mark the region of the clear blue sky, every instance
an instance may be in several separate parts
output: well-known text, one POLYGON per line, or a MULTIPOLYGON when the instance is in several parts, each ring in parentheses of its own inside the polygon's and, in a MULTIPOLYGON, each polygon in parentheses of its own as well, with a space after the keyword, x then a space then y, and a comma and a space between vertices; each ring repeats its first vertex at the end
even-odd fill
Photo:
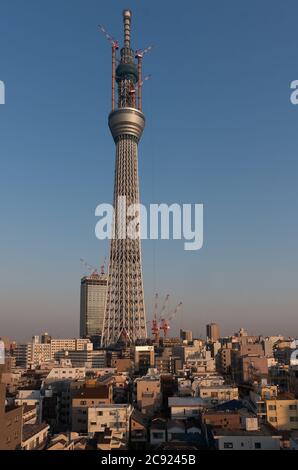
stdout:
POLYGON ((148 122, 140 148, 140 180, 142 202, 203 202, 205 207, 204 248, 197 252, 185 252, 181 241, 143 242, 143 260, 147 315, 151 318, 154 292, 171 294, 171 306, 182 299, 184 308, 173 324, 174 334, 180 327, 192 328, 196 334, 203 334, 206 322, 217 321, 225 334, 244 326, 254 333, 281 333, 297 335, 298 209, 297 191, 298 107, 290 103, 290 82, 298 78, 297 43, 298 1, 256 0, 152 1, 88 0, 2 0, 0 10, 0 79, 6 83, 6 105, 0 107, 0 208, 1 212, 0 313, 0 334, 25 339, 44 330, 59 336, 78 335, 79 315, 80 257, 98 265, 108 253, 107 243, 96 240, 94 209, 98 203, 112 201, 114 161, 114 145, 107 126, 107 117, 110 110, 110 47, 96 27, 103 23, 113 35, 122 39, 122 8, 133 9, 133 47, 143 48, 154 42, 155 50, 146 56, 144 74, 151 73, 153 78, 144 85, 144 110, 148 122))

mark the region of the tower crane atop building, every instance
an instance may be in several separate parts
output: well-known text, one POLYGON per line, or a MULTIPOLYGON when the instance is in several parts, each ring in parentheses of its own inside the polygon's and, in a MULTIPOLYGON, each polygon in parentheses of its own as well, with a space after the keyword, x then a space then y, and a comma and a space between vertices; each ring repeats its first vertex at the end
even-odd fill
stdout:
POLYGON ((110 35, 102 25, 99 25, 99 28, 109 42, 110 42, 112 50, 112 111, 114 111, 115 107, 115 91, 116 71, 116 52, 119 48, 119 42, 110 35))
POLYGON ((86 262, 85 259, 81 258, 80 257, 80 261, 82 266, 86 270, 92 275, 98 274, 98 269, 95 267, 86 262))
POLYGON ((138 109, 142 111, 142 87, 146 77, 142 81, 142 61, 145 54, 151 51, 154 46, 152 45, 149 46, 143 50, 136 50, 136 53, 135 58, 137 59, 138 63, 138 109))

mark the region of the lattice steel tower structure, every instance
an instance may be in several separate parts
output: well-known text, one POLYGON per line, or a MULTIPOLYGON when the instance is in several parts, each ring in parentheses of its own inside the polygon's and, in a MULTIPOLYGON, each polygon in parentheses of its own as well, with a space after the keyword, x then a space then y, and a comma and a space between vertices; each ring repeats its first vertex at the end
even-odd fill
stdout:
POLYGON ((101 343, 104 347, 124 341, 133 344, 138 339, 145 339, 147 335, 142 273, 140 231, 135 239, 128 238, 126 234, 126 228, 131 219, 123 209, 123 202, 125 197, 126 207, 139 203, 138 154, 138 144, 145 126, 145 117, 141 110, 142 74, 142 52, 134 51, 131 47, 130 35, 131 27, 131 10, 123 10, 124 30, 124 45, 121 49, 119 63, 116 69, 116 51, 119 47, 118 42, 114 40, 101 28, 112 44, 112 110, 109 116, 109 125, 116 147, 116 154, 114 188, 114 210, 113 239, 111 240, 107 290, 102 338, 101 343), (117 106, 115 108, 115 90, 117 86, 118 94, 117 106))

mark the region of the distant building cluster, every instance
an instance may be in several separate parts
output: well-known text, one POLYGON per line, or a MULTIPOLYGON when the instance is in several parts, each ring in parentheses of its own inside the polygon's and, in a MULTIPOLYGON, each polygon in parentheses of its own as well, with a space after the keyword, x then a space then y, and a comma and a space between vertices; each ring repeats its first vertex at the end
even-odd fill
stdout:
MULTIPOLYGON (((90 330, 90 337, 74 338, 53 338, 47 333, 33 337, 30 342, 21 344, 6 338, 0 338, 5 347, 5 361, 0 367, 0 449, 47 450, 165 450, 182 448, 192 450, 208 449, 221 450, 298 450, 298 369, 296 361, 292 360, 296 347, 296 339, 279 336, 252 336, 242 329, 234 335, 223 337, 217 324, 212 323, 206 326, 206 338, 194 338, 191 330, 181 330, 179 338, 157 338, 137 341, 133 345, 125 341, 116 345, 102 348, 97 338, 100 331, 90 330)), ((90 292, 87 279, 83 282, 84 296, 92 302, 102 302, 100 291, 90 292)), ((89 312, 85 300, 82 305, 83 312, 89 312)))

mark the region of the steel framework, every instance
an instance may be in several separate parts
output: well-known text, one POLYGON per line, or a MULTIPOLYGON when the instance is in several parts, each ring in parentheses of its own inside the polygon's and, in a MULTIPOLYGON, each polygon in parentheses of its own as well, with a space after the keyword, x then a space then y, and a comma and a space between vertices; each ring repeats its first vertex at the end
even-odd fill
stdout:
MULTIPOLYGON (((141 76, 140 70, 135 62, 135 53, 130 46, 131 10, 124 10, 123 14, 124 26, 124 46, 120 52, 121 58, 116 70, 114 70, 115 58, 114 52, 112 49, 112 74, 118 86, 118 106, 115 110, 112 104, 112 111, 109 116, 109 125, 116 147, 116 155, 114 189, 114 212, 113 239, 111 240, 107 290, 102 340, 101 341, 102 346, 106 347, 121 341, 133 343, 138 339, 145 339, 147 335, 143 285, 140 234, 134 239, 127 237, 126 229, 130 219, 120 203, 125 199, 126 207, 139 203, 138 150, 138 144, 145 126, 145 117, 136 101, 136 88, 141 76)), ((112 97, 114 93, 114 81, 112 77, 112 97)))

